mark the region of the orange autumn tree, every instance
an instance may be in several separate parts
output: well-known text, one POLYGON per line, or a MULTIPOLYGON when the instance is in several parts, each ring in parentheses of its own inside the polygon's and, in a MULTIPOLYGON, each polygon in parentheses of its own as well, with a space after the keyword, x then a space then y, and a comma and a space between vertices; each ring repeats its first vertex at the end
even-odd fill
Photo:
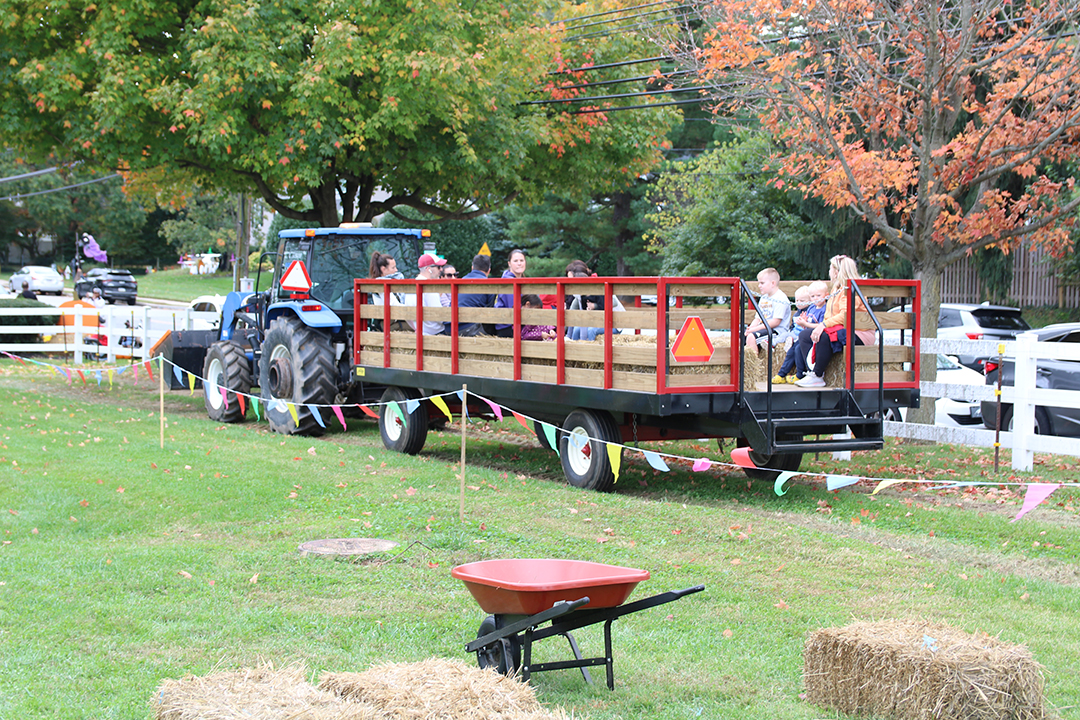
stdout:
POLYGON ((704 29, 692 35, 665 38, 666 48, 694 70, 694 81, 705 88, 718 113, 757 120, 776 137, 780 148, 769 161, 778 186, 793 186, 835 208, 850 210, 877 230, 872 243, 883 242, 912 262, 915 277, 923 281, 923 334, 936 336, 942 269, 975 249, 994 246, 1007 250, 1023 240, 1063 252, 1069 245, 1069 227, 1080 198, 1074 187, 1075 160, 1080 149, 1080 46, 1075 35, 1080 17, 1080 0, 1051 0, 1035 3, 1000 0, 725 0, 698 6, 704 29))

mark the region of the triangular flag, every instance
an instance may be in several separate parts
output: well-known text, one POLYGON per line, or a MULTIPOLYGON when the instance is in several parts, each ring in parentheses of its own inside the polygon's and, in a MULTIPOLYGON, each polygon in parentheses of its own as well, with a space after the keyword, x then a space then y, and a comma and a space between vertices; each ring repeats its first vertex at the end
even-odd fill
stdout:
POLYGON ((72 380, 72 376, 70 370, 66 368, 62 368, 63 373, 69 383, 69 385, 72 380))
POLYGON ((533 431, 533 428, 531 428, 524 417, 515 411, 511 411, 516 420, 527 430, 533 431))
POLYGON ((368 405, 361 404, 359 406, 362 411, 367 415, 373 418, 377 419, 379 418, 379 414, 371 409, 368 405))
POLYGON ((445 402, 441 396, 432 396, 430 399, 432 403, 444 413, 447 417, 449 422, 453 423, 453 417, 445 402))
POLYGON ((334 413, 341 424, 343 428, 343 431, 347 431, 347 426, 340 406, 336 405, 332 405, 331 408, 334 413))
POLYGON ((407 424, 406 423, 406 419, 399 404, 395 401, 390 401, 388 404, 389 408, 398 418, 403 425, 407 424))
POLYGON ((545 422, 541 422, 541 426, 547 441, 548 446, 556 451, 558 455, 558 444, 556 439, 555 428, 553 425, 545 422))
POLYGON ((190 390, 190 393, 193 397, 195 386, 196 380, 196 376, 192 372, 187 372, 188 378, 188 382, 190 390))
POLYGON ((1027 487, 1021 510, 1016 515, 1011 522, 1016 522, 1046 499, 1051 494, 1060 487, 1060 484, 1052 483, 1029 483, 1027 487))
POLYGON ((617 483, 620 473, 622 446, 612 443, 607 443, 607 452, 613 473, 615 478, 613 481, 617 483))
POLYGON ((102 380, 102 375, 100 370, 95 371, 95 373, 98 387, 99 386, 100 387, 102 380))
POLYGON ((226 409, 230 408, 229 407, 228 396, 226 389, 223 387, 219 386, 219 390, 221 395, 222 400, 226 409))
POLYGON ((574 432, 569 435, 569 439, 572 445, 578 450, 582 450, 589 441, 588 435, 584 432, 574 432))
POLYGON ((887 479, 881 481, 871 494, 872 495, 876 495, 880 491, 893 485, 898 484, 905 482, 905 480, 901 479, 887 479))
POLYGON ((707 470, 711 467, 712 463, 708 459, 704 458, 700 458, 694 462, 692 469, 696 472, 701 472, 707 470))
POLYGON ((774 492, 779 496, 785 495, 787 491, 783 489, 783 485, 792 477, 801 473, 790 471, 784 471, 779 474, 774 483, 774 492))
POLYGON ((246 407, 245 398, 244 394, 239 393, 235 393, 238 404, 239 402, 241 416, 246 416, 246 407))
POLYGON ((736 465, 745 468, 757 468, 756 464, 751 459, 749 455, 751 449, 748 447, 740 447, 732 450, 731 455, 732 459, 736 465))
POLYGON ((855 484, 859 481, 858 477, 839 475, 826 475, 827 486, 827 490, 831 491, 837 489, 855 484))
POLYGON ((669 472, 670 469, 661 457, 660 455, 652 451, 642 451, 645 458, 649 465, 658 471, 669 472))
POLYGON ((132 367, 134 374, 134 385, 136 385, 137 387, 138 381, 138 365, 134 365, 130 367, 132 367))
POLYGON ((406 400, 406 410, 408 414, 412 414, 419 406, 419 401, 411 398, 406 400))
POLYGON ((258 397, 252 396, 252 405, 256 416, 256 420, 259 421, 261 420, 259 404, 258 397))
POLYGON ((326 428, 326 426, 316 405, 308 404, 307 407, 316 421, 321 427, 326 428))
POLYGON ((113 380, 114 370, 110 367, 107 372, 108 372, 108 376, 110 388, 112 388, 113 384, 113 380))
POLYGON ((501 406, 487 399, 488 398, 480 397, 485 402, 491 407, 493 412, 499 421, 502 421, 503 417, 501 406))
POLYGON ((172 365, 173 372, 178 384, 183 385, 183 379, 182 372, 183 372, 179 366, 175 364, 172 365))
POLYGON ((459 390, 455 392, 458 397, 460 402, 464 403, 466 402, 465 397, 465 391, 463 390, 459 390))
POLYGON ((144 364, 145 369, 151 381, 154 379, 151 365, 151 361, 145 361, 144 364))
POLYGON ((299 422, 297 410, 294 404, 285 402, 287 409, 293 420, 294 424, 298 426, 299 422))
POLYGON ((87 383, 84 373, 81 369, 76 369, 76 371, 81 379, 85 386, 87 383))

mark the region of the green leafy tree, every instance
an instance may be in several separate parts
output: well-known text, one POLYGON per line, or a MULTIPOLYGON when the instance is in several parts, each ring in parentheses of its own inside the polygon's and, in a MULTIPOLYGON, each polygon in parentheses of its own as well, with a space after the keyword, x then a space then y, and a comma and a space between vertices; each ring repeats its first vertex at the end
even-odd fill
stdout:
POLYGON ((573 259, 583 260, 594 272, 603 275, 655 275, 661 266, 659 260, 646 249, 643 234, 645 227, 644 217, 649 206, 646 193, 654 177, 639 178, 621 191, 598 195, 583 201, 572 197, 550 194, 542 202, 532 206, 513 206, 500 213, 507 223, 506 247, 498 247, 497 257, 504 259, 512 247, 521 247, 530 254, 529 275, 564 276, 566 265, 573 259))
MULTIPOLYGON (((515 199, 536 200, 549 188, 618 188, 660 161, 659 141, 675 114, 666 110, 573 114, 569 105, 525 105, 540 98, 566 100, 578 92, 565 87, 584 79, 578 65, 623 59, 634 38, 614 36, 587 52, 561 40, 561 26, 546 23, 540 12, 555 10, 542 2, 404 0, 340 3, 333 0, 181 0, 169 4, 122 0, 96 4, 58 4, 49 0, 0 0, 0 138, 40 155, 60 151, 100 166, 130 171, 159 192, 195 185, 229 191, 253 189, 280 215, 333 226, 341 220, 362 222, 404 206, 441 219, 468 219, 515 199), (557 83, 547 75, 552 70, 567 71, 557 83)), ((567 13, 587 14, 587 5, 567 5, 567 13)), ((598 111, 612 103, 593 103, 598 111)))
POLYGON ((650 197, 656 210, 647 216, 652 225, 648 233, 650 248, 662 258, 664 273, 675 275, 707 275, 752 278, 764 267, 775 267, 784 278, 814 278, 833 253, 844 252, 854 256, 866 239, 866 225, 849 221, 774 185, 773 176, 760 170, 772 147, 765 134, 748 134, 690 161, 666 168, 650 197))
MULTIPOLYGON (((499 213, 466 220, 454 220, 443 222, 433 229, 430 240, 434 243, 437 254, 445 258, 458 269, 462 275, 470 271, 472 260, 486 243, 490 249, 501 247, 505 232, 499 213)), ((425 217, 404 219, 388 215, 380 219, 379 226, 385 228, 415 228, 428 226, 433 218, 425 217)))

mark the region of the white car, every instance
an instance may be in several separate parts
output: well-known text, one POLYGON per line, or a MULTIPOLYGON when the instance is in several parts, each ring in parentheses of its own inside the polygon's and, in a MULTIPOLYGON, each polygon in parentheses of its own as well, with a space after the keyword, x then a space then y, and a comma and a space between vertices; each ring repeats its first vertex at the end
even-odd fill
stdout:
MULTIPOLYGON (((935 404, 935 425, 943 426, 974 425, 982 422, 980 402, 939 398, 935 404)), ((985 378, 982 374, 960 364, 952 357, 937 353, 937 383, 953 385, 985 385, 985 378)), ((899 408, 900 418, 892 416, 892 411, 886 416, 886 420, 905 421, 907 408, 899 408)))
POLYGON ((22 283, 26 280, 29 284, 29 289, 38 294, 48 293, 56 295, 61 295, 64 289, 64 277, 48 266, 31 266, 23 267, 11 276, 9 283, 10 290, 14 294, 22 293, 22 283))
POLYGON ((225 302, 226 296, 220 295, 204 295, 196 298, 189 303, 189 308, 194 312, 208 314, 201 317, 193 317, 191 327, 195 330, 210 330, 219 328, 223 306, 225 302), (211 320, 209 316, 211 312, 214 316, 211 320))

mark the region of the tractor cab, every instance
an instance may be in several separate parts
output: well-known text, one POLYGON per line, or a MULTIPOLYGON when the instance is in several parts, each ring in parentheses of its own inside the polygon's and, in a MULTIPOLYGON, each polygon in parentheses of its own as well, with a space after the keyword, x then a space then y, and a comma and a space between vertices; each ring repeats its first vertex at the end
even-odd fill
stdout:
MULTIPOLYGON (((420 237, 429 231, 409 229, 382 229, 351 227, 281 231, 275 266, 275 278, 282 278, 284 272, 297 259, 304 263, 311 281, 310 298, 336 314, 348 323, 353 317, 353 279, 368 277, 371 257, 374 252, 392 255, 397 261, 397 266, 407 279, 417 274, 420 251, 420 237)), ((292 295, 276 280, 271 292, 271 303, 290 301, 292 295)))

